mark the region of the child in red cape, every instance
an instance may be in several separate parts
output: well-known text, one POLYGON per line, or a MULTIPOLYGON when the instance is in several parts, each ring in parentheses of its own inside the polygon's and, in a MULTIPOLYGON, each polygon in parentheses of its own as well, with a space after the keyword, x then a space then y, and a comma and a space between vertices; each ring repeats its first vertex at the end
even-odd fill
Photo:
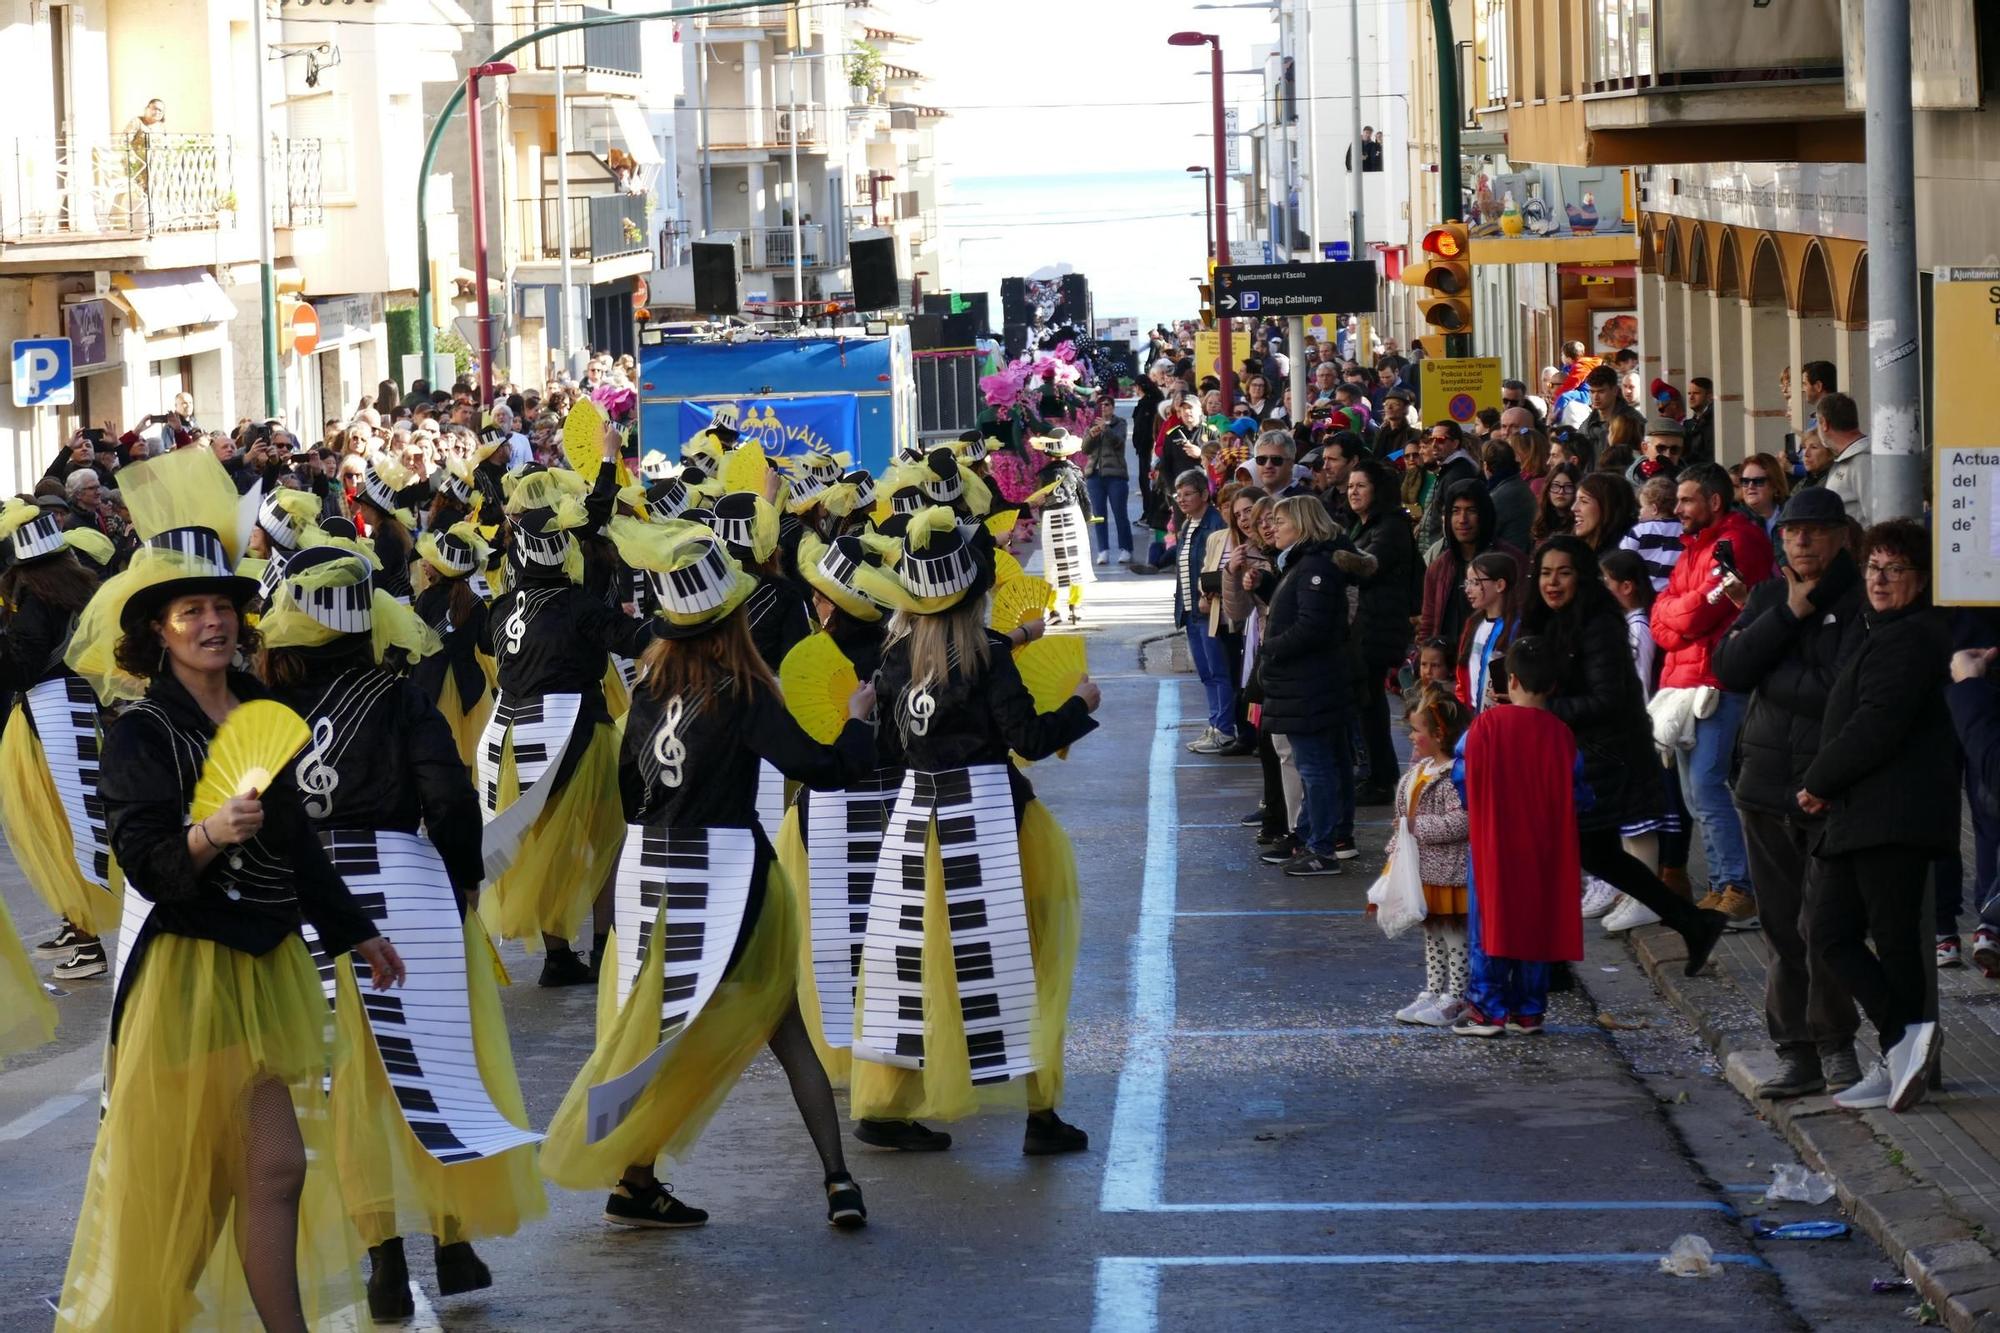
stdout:
POLYGON ((1542 1032, 1552 962, 1582 960, 1581 883, 1576 811, 1591 804, 1571 730, 1546 708, 1560 670, 1552 645, 1539 635, 1517 639, 1506 653, 1510 702, 1483 710, 1458 745, 1453 774, 1468 814, 1471 858, 1469 942, 1470 980, 1465 1008, 1452 1030, 1460 1035, 1495 1037, 1507 1031, 1531 1036, 1542 1032))

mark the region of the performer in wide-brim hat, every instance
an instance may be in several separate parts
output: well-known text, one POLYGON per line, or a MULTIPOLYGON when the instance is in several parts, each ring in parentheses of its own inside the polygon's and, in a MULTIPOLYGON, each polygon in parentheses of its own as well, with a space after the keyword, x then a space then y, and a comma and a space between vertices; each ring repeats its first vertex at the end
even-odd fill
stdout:
POLYGON ((752 638, 766 666, 775 671, 788 651, 811 631, 802 592, 784 573, 779 557, 779 512, 768 500, 746 492, 733 492, 716 501, 710 526, 730 554, 757 581, 747 611, 752 638))
POLYGON ((470 768, 476 767, 478 742, 491 715, 497 692, 497 665, 481 648, 489 606, 479 590, 492 553, 481 531, 471 523, 463 522, 419 536, 416 547, 420 562, 413 612, 441 638, 441 650, 420 660, 412 668, 412 677, 444 718, 453 733, 461 760, 470 768))
POLYGON ((691 523, 617 519, 609 530, 625 561, 655 581, 658 605, 619 755, 619 787, 628 828, 617 880, 617 938, 600 971, 598 1044, 552 1120, 541 1161, 545 1175, 568 1188, 610 1187, 606 1220, 634 1227, 698 1226, 708 1215, 673 1198, 655 1174, 659 1158, 684 1156, 759 1047, 768 1045, 785 1069, 824 1166, 828 1221, 856 1227, 866 1219, 860 1191, 846 1171, 832 1095, 796 1005, 797 946, 793 887, 775 858, 757 812, 760 765, 768 763, 804 784, 836 787, 866 771, 873 761, 872 690, 856 688, 835 743, 819 745, 795 723, 750 636, 746 607, 757 585, 713 534, 691 523), (669 986, 661 940, 675 940, 674 975, 689 974, 690 984, 669 986), (728 964, 716 981, 703 983, 711 962, 728 964))

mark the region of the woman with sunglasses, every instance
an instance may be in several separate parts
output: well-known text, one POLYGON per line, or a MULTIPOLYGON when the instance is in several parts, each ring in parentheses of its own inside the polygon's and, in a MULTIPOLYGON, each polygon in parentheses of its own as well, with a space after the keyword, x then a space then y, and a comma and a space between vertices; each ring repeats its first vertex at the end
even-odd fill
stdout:
POLYGON ((1784 501, 1788 498, 1789 490, 1783 468, 1771 454, 1759 452, 1751 455, 1739 465, 1738 486, 1742 506, 1763 525, 1776 544, 1777 540, 1777 523, 1784 501))

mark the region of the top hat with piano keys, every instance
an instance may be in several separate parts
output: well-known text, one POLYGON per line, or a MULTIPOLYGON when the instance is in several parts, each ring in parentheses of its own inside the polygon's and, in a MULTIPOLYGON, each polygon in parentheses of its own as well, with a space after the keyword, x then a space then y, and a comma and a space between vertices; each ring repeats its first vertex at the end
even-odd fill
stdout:
MULTIPOLYGON (((413 474, 385 457, 369 464, 363 475, 359 499, 390 516, 398 516, 397 494, 413 483, 413 474)), ((408 522, 408 515, 403 514, 403 521, 408 522)))
POLYGON ((671 461, 662 450, 654 449, 645 452, 641 457, 640 468, 641 477, 648 482, 654 482, 674 477, 676 470, 671 461))
POLYGON ((466 459, 449 456, 443 461, 443 470, 436 485, 439 493, 460 504, 471 504, 476 489, 473 480, 474 464, 466 459))
POLYGON ((64 540, 60 511, 44 511, 35 503, 11 497, 0 510, 0 568, 29 564, 59 555, 70 549, 64 540))
POLYGON ((735 559, 753 566, 761 566, 770 558, 778 543, 779 516, 776 508, 761 496, 746 492, 733 492, 716 501, 713 508, 714 517, 709 526, 735 559))
POLYGON ((887 607, 923 614, 937 614, 984 595, 993 585, 995 574, 992 546, 977 525, 963 523, 950 508, 932 505, 906 519, 899 553, 887 562, 894 570, 861 567, 852 575, 858 588, 887 607))
POLYGON ((840 535, 829 545, 808 532, 801 540, 798 557, 800 574, 816 591, 854 618, 871 623, 880 621, 885 609, 854 581, 861 568, 879 563, 879 558, 855 535, 840 535))
POLYGON ((217 531, 202 527, 172 528, 149 537, 128 568, 143 567, 151 574, 164 575, 130 592, 118 616, 122 628, 129 630, 151 618, 161 606, 179 597, 217 593, 227 596, 240 609, 259 593, 258 580, 232 572, 227 548, 217 531))
POLYGON ((680 475, 685 479, 693 481, 717 479, 721 476, 723 447, 705 430, 693 438, 682 448, 680 475))
POLYGON ((430 567, 446 579, 464 577, 486 566, 490 555, 490 548, 474 524, 462 521, 443 532, 426 532, 416 540, 416 550, 430 567))
POLYGON ((963 514, 976 516, 987 511, 993 503, 991 491, 978 475, 962 464, 955 447, 941 446, 930 451, 923 461, 911 470, 922 490, 927 504, 949 505, 963 514))
POLYGON ((281 486, 265 497, 258 510, 256 526, 264 532, 274 547, 283 552, 289 552, 297 549, 307 528, 319 521, 322 508, 319 498, 306 491, 281 486))
POLYGON ((831 485, 821 499, 821 503, 828 513, 837 518, 845 518, 856 513, 864 513, 874 507, 877 497, 877 488, 872 474, 868 470, 855 468, 846 471, 835 484, 831 485))
POLYGON ((380 664, 388 648, 402 648, 412 659, 424 656, 440 647, 438 637, 409 608, 375 585, 374 568, 365 557, 337 546, 325 545, 300 550, 287 558, 277 592, 258 625, 267 649, 309 649, 325 647, 351 636, 370 636, 374 660, 380 664))
POLYGON ((954 446, 961 462, 969 466, 985 461, 989 452, 986 446, 984 434, 977 429, 962 433, 957 439, 954 446))
POLYGON ((740 414, 738 406, 733 403, 722 403, 714 406, 708 431, 726 447, 734 445, 740 438, 740 414))
POLYGON ((1054 426, 1047 434, 1030 436, 1029 445, 1040 451, 1064 457, 1072 456, 1083 448, 1083 441, 1069 432, 1064 426, 1054 426))
POLYGON ((613 519, 606 530, 624 562, 647 577, 658 603, 656 632, 668 638, 692 637, 715 627, 740 607, 757 585, 756 579, 741 567, 720 538, 700 525, 680 518, 649 522, 622 517, 613 519))
POLYGON ((648 519, 659 520, 679 518, 696 505, 701 497, 689 482, 676 478, 667 477, 652 481, 644 489, 643 508, 648 519))

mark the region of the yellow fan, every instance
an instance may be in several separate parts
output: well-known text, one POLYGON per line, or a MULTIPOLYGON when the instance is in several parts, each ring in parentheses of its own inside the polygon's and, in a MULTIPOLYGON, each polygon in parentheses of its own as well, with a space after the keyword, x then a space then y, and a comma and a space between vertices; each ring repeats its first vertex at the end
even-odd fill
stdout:
POLYGON ((1007 634, 1026 621, 1041 617, 1047 609, 1054 594, 1050 585, 1042 578, 1021 574, 995 586, 989 624, 998 633, 1007 634))
POLYGON ((996 588, 1023 576, 1024 572, 1022 565, 1013 555, 1004 549, 995 549, 995 578, 996 588))
POLYGON ((848 719, 848 699, 859 683, 852 664, 827 633, 814 633, 801 641, 785 655, 778 674, 789 712, 807 733, 823 745, 835 741, 848 719))
POLYGON ((287 707, 267 699, 241 704, 219 727, 204 762, 190 814, 196 822, 218 811, 230 798, 264 791, 311 737, 306 721, 287 707))
POLYGON ((721 478, 728 492, 748 492, 758 495, 764 495, 770 464, 760 445, 746 440, 724 457, 721 478))
MULTIPOLYGON (((594 484, 603 463, 602 452, 607 419, 595 402, 582 397, 571 406, 564 426, 563 439, 564 454, 573 469, 587 481, 594 484)), ((629 485, 632 480, 621 459, 618 465, 617 478, 620 488, 629 485)))
POLYGON ((1044 636, 1013 651, 1015 663, 1040 712, 1054 712, 1073 694, 1078 684, 1087 673, 1087 653, 1084 638, 1074 635, 1044 636))

